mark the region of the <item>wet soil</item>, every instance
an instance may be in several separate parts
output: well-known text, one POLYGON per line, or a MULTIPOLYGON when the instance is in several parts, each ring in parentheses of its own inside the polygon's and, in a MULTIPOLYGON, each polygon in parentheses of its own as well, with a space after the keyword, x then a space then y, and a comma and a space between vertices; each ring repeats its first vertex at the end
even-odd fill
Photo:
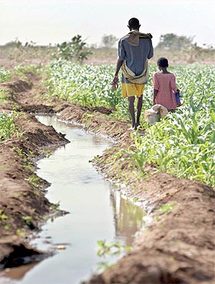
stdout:
MULTIPOLYGON (((91 110, 54 99, 47 99, 39 78, 31 76, 31 84, 26 88, 25 84, 20 83, 14 88, 14 82, 3 86, 10 89, 10 98, 19 110, 39 112, 56 112, 60 119, 81 123, 88 129, 114 138, 116 143, 112 148, 107 150, 102 157, 96 157, 94 163, 104 173, 106 177, 122 185, 122 189, 127 196, 136 200, 150 215, 153 222, 146 222, 146 227, 136 239, 133 251, 124 257, 116 264, 100 275, 96 275, 86 283, 151 283, 155 284, 162 283, 215 283, 215 193, 213 189, 203 184, 188 180, 180 179, 165 173, 158 172, 155 167, 148 166, 145 176, 139 171, 129 155, 129 148, 133 147, 131 136, 126 122, 120 122, 113 119, 110 110, 98 109, 91 110)), ((30 150, 39 156, 41 147, 49 145, 55 145, 61 141, 65 142, 62 136, 58 136, 52 129, 40 125, 27 113, 20 121, 23 130, 29 129, 27 136, 23 133, 23 138, 18 139, 12 139, 0 145, 2 162, 5 166, 0 172, 1 184, 5 183, 5 177, 8 182, 6 189, 1 185, 1 205, 8 216, 12 216, 12 228, 8 233, 5 227, 1 227, 0 252, 1 259, 10 253, 13 244, 20 243, 20 237, 13 233, 17 227, 25 228, 20 213, 35 216, 33 224, 36 228, 42 214, 49 211, 49 204, 39 187, 35 190, 25 179, 29 172, 22 167, 24 160, 15 154, 8 145, 15 143, 26 152, 30 150), (29 206, 23 207, 23 193, 26 201, 29 206)))
MULTIPOLYGON (((51 205, 45 197, 44 190, 49 184, 35 175, 35 162, 38 157, 44 156, 50 151, 55 149, 60 145, 67 143, 63 135, 56 133, 52 127, 48 127, 38 123, 34 116, 20 111, 17 116, 15 123, 20 135, 15 135, 6 141, 0 143, 0 267, 7 267, 8 263, 12 263, 19 255, 20 259, 33 254, 38 255, 39 253, 30 248, 28 244, 27 237, 31 231, 38 229, 44 215, 51 212, 51 205)), ((0 87, 9 89, 7 104, 0 106, 0 112, 10 111, 10 106, 16 106, 16 110, 22 110, 21 106, 17 104, 13 97, 17 92, 24 93, 27 97, 30 89, 27 82, 17 81, 19 82, 4 84, 0 87)))

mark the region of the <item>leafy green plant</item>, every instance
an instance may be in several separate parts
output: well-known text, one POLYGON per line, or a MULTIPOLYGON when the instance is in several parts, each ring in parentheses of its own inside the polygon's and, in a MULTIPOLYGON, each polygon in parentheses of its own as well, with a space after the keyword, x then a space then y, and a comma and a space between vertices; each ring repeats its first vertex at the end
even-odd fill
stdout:
POLYGON ((102 240, 97 241, 97 243, 98 248, 97 251, 97 255, 101 257, 101 256, 116 255, 121 255, 122 253, 129 252, 131 251, 131 247, 129 246, 124 245, 120 242, 109 242, 102 240))
POLYGON ((32 220, 33 220, 31 216, 22 216, 22 220, 24 221, 27 226, 28 224, 28 226, 32 224, 32 220))
POLYGON ((127 102, 121 97, 120 89, 112 91, 110 84, 112 80, 112 75, 114 72, 114 66, 100 65, 101 66, 81 65, 75 64, 61 59, 52 63, 48 71, 48 78, 47 82, 48 92, 50 96, 55 96, 61 99, 66 100, 73 102, 82 106, 93 107, 104 107, 110 109, 114 111, 113 115, 119 119, 128 120, 127 102))
POLYGON ((41 66, 40 65, 30 64, 28 65, 19 65, 15 67, 12 73, 20 78, 24 80, 28 80, 30 78, 27 76, 35 75, 33 76, 37 75, 37 76, 41 74, 42 70, 41 66))
POLYGON ((60 201, 56 202, 58 203, 53 203, 49 206, 55 211, 58 210, 56 211, 60 210, 60 201))
POLYGON ((17 229, 16 231, 16 235, 19 237, 24 238, 26 235, 26 233, 24 229, 17 229))
POLYGON ((3 89, 0 89, 0 103, 2 103, 6 101, 7 101, 7 91, 3 89))
POLYGON ((40 184, 40 179, 36 174, 32 174, 29 178, 26 179, 33 187, 38 188, 40 184))
POLYGON ((97 254, 100 258, 104 259, 103 260, 97 263, 97 269, 100 273, 101 272, 113 265, 117 258, 118 258, 131 251, 131 247, 127 245, 125 245, 118 241, 116 242, 108 242, 103 240, 99 240, 98 242, 97 240, 97 254))
POLYGON ((0 222, 4 222, 8 220, 8 216, 6 215, 2 209, 0 209, 0 222))
POLYGON ((163 214, 169 214, 173 209, 175 205, 174 203, 167 203, 162 205, 161 205, 159 209, 159 212, 163 214))
POLYGON ((84 59, 85 61, 91 53, 91 51, 86 48, 86 42, 83 41, 81 35, 76 35, 68 42, 63 42, 62 44, 58 44, 57 47, 57 57, 70 61, 76 61, 80 63, 83 63, 84 59))
POLYGON ((18 129, 16 127, 14 119, 15 119, 16 114, 15 113, 7 114, 5 113, 1 114, 0 112, 0 142, 5 140, 9 138, 13 135, 18 135, 18 129))
POLYGON ((1 67, 0 68, 0 83, 8 81, 11 79, 11 75, 10 71, 7 70, 1 67))

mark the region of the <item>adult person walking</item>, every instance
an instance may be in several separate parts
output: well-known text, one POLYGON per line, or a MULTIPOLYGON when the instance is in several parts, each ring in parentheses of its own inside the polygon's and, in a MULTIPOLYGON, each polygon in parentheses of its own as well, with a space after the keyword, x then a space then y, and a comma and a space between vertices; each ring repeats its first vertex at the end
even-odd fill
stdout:
POLYGON ((118 57, 115 74, 112 84, 115 89, 118 85, 118 74, 121 68, 122 72, 122 93, 123 97, 128 97, 129 107, 129 111, 131 116, 132 124, 132 129, 137 129, 140 124, 140 118, 142 107, 143 96, 144 86, 147 81, 148 73, 148 59, 152 58, 153 55, 152 36, 151 34, 147 34, 139 32, 140 24, 138 18, 131 18, 128 23, 128 27, 130 31, 127 35, 120 39, 118 43, 118 57), (135 119, 135 109, 134 107, 135 97, 137 97, 137 113, 135 119))

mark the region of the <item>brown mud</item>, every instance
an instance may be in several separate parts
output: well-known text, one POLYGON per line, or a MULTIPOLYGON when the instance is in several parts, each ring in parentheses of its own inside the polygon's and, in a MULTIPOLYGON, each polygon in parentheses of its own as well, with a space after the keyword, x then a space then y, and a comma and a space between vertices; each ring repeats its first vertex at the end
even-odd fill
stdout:
MULTIPOLYGON (((35 175, 36 163, 36 159, 45 155, 59 146, 68 142, 63 135, 57 133, 52 127, 48 127, 38 123, 34 116, 23 112, 17 112, 17 116, 15 122, 17 128, 19 132, 19 136, 14 136, 0 144, 0 267, 7 267, 18 261, 25 261, 24 258, 31 255, 36 255, 40 254, 29 247, 27 237, 31 232, 38 229, 42 221, 44 215, 51 213, 52 206, 46 198, 44 190, 49 184, 35 175)), ((0 107, 1 112, 13 110, 19 111, 23 109, 21 105, 17 104, 14 98, 18 93, 28 96, 32 86, 25 82, 21 81, 6 84, 2 84, 0 88, 8 89, 8 99, 7 103, 0 107)))
MULTIPOLYGON (((111 111, 103 108, 92 109, 76 106, 66 102, 46 98, 45 91, 41 85, 39 78, 31 76, 31 83, 15 82, 8 84, 4 84, 4 88, 9 88, 10 99, 16 106, 18 110, 38 112, 57 113, 60 119, 83 124, 86 129, 112 137, 116 142, 112 148, 106 150, 103 156, 94 158, 95 165, 104 173, 106 177, 117 183, 125 185, 124 189, 127 196, 136 200, 149 212, 152 219, 139 234, 135 241, 133 250, 116 264, 108 269, 103 274, 93 276, 87 283, 125 283, 139 284, 145 283, 150 284, 215 283, 215 191, 206 185, 158 172, 155 167, 149 166, 144 173, 138 169, 131 158, 129 150, 134 147, 127 123, 114 120, 111 116, 111 111)), ((57 135, 52 128, 40 125, 31 115, 27 114, 20 119, 20 127, 26 131, 17 143, 16 138, 1 144, 1 159, 5 166, 0 172, 1 184, 7 179, 7 186, 2 188, 0 193, 3 197, 1 207, 5 208, 5 213, 13 219, 12 228, 9 232, 1 226, 0 251, 1 259, 12 251, 12 245, 21 243, 20 238, 14 233, 15 229, 27 227, 23 223, 21 214, 33 216, 33 227, 37 227, 42 215, 49 211, 49 203, 45 198, 40 185, 36 190, 26 180, 30 173, 23 166, 24 160, 13 152, 14 146, 7 146, 14 143, 21 149, 25 149, 24 153, 33 152, 36 156, 40 155, 41 147, 55 145, 64 140, 62 136, 57 135)))

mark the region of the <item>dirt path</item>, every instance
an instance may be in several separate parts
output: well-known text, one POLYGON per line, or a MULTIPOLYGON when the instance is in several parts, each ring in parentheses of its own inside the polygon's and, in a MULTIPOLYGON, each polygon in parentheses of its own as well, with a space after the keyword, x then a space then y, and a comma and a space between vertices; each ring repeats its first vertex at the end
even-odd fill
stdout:
MULTIPOLYGON (((215 283, 215 193, 213 189, 199 183, 176 178, 167 174, 158 172, 153 168, 149 167, 147 176, 142 177, 133 163, 127 151, 122 152, 121 149, 132 147, 132 143, 127 123, 114 121, 102 108, 93 111, 66 103, 53 100, 46 100, 39 78, 33 76, 31 80, 33 85, 27 85, 23 82, 12 83, 4 87, 11 89, 11 98, 18 108, 25 111, 44 112, 56 112, 61 119, 82 123, 87 129, 107 135, 118 141, 113 148, 107 150, 102 157, 97 157, 94 162, 104 174, 113 181, 126 185, 125 192, 129 197, 137 199, 150 214, 154 222, 147 224, 145 228, 139 235, 134 245, 134 250, 105 272, 92 278, 88 283, 140 283, 154 284, 163 283, 169 284, 178 283, 215 283)), ((7 208, 18 208, 13 214, 9 211, 5 212, 17 218, 22 211, 27 215, 35 214, 35 224, 40 219, 41 213, 48 212, 49 205, 39 187, 35 191, 26 180, 27 171, 22 169, 23 159, 21 158, 12 166, 8 166, 12 163, 6 163, 5 173, 0 172, 0 177, 3 181, 6 175, 10 182, 7 187, 11 189, 20 185, 18 192, 25 196, 26 203, 30 203, 29 207, 37 209, 37 202, 43 206, 33 212, 24 211, 23 205, 13 198, 17 190, 10 190, 12 196, 5 194, 5 205, 13 201, 13 205, 7 208)), ((25 120, 21 120, 22 127, 30 129, 24 136, 24 149, 29 149, 38 155, 42 146, 55 145, 60 141, 64 141, 62 137, 57 135, 53 129, 38 125, 34 118, 26 114, 25 120)), ((14 141, 1 144, 1 158, 4 162, 16 159, 13 155, 8 157, 9 151, 3 148, 14 141)), ((4 243, 0 247, 1 256, 8 254, 8 250, 3 254, 4 243)), ((1 187, 1 193, 4 197, 5 189, 1 187)), ((11 247, 16 240, 10 240, 11 247)), ((17 145, 23 150, 22 143, 17 145)), ((21 222, 20 218, 12 223, 21 222)), ((3 234, 7 235, 3 229, 3 234)))

